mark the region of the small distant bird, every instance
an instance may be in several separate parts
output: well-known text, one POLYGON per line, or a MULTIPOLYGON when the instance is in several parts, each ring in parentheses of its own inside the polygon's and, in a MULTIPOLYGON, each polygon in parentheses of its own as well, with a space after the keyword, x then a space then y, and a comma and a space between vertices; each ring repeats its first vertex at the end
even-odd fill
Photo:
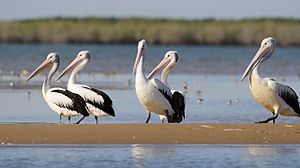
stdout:
POLYGON ((10 70, 9 72, 11 76, 16 76, 17 73, 13 70, 10 70))
POLYGON ((31 92, 29 90, 27 93, 27 99, 30 100, 30 98, 31 92))
POLYGON ((129 79, 126 81, 126 85, 130 87, 131 85, 131 79, 129 79))
POLYGON ((187 94, 188 90, 188 84, 185 80, 183 83, 183 85, 184 93, 187 94))
POLYGON ((11 88, 15 88, 15 83, 14 82, 10 82, 9 85, 11 88))
POLYGON ((43 97, 51 109, 57 113, 60 117, 60 124, 61 122, 61 117, 63 116, 68 117, 69 122, 70 122, 71 116, 75 116, 82 115, 83 117, 75 123, 78 124, 87 116, 89 116, 85 102, 83 98, 77 94, 73 93, 68 90, 60 88, 50 88, 50 82, 53 76, 57 70, 59 66, 60 61, 59 56, 57 53, 49 53, 47 57, 43 63, 34 71, 32 73, 27 79, 26 81, 28 81, 38 74, 39 73, 46 69, 50 70, 43 83, 42 89, 42 93, 43 97))
POLYGON ((198 102, 199 104, 205 99, 201 98, 198 98, 197 100, 197 104, 198 102))
POLYGON ((28 69, 26 68, 24 69, 23 69, 21 73, 22 75, 26 76, 30 73, 28 69))
POLYGON ((163 83, 159 80, 155 79, 148 79, 145 77, 144 70, 145 51, 146 47, 146 40, 142 39, 138 44, 138 47, 137 54, 133 69, 133 74, 135 74, 136 75, 135 82, 136 93, 139 100, 142 105, 148 113, 148 117, 147 117, 145 122, 148 123, 151 117, 151 111, 160 115, 164 115, 167 117, 168 121, 172 123, 177 122, 177 118, 178 114, 176 114, 176 110, 173 109, 172 104, 173 106, 172 97, 172 93, 169 87, 163 83))
MULTIPOLYGON (((153 70, 148 76, 147 78, 150 79, 156 74, 160 71, 162 70, 161 77, 161 81, 169 87, 167 79, 168 79, 168 76, 171 71, 177 64, 179 60, 179 55, 177 51, 170 51, 166 52, 165 56, 162 60, 153 70)), ((176 116, 177 118, 177 122, 181 122, 184 117, 185 119, 185 103, 186 105, 185 98, 185 97, 182 91, 176 90, 171 89, 172 95, 172 106, 178 116, 176 116)), ((159 115, 162 122, 165 122, 163 121, 167 118, 163 115, 159 115)))
POLYGON ((295 91, 291 87, 282 84, 270 78, 265 78, 261 77, 258 70, 261 64, 261 63, 265 61, 271 57, 276 47, 276 42, 274 38, 268 37, 261 42, 261 46, 260 48, 246 69, 241 79, 241 82, 249 73, 249 86, 253 96, 254 96, 259 103, 273 114, 274 116, 262 121, 258 121, 257 123, 267 123, 272 120, 274 124, 279 114, 289 116, 300 116, 300 110, 298 101, 298 97, 295 91))
POLYGON ((201 90, 197 90, 196 93, 197 96, 200 97, 202 96, 202 91, 201 90))
POLYGON ((60 79, 61 77, 71 71, 72 71, 69 79, 67 88, 72 92, 78 94, 83 97, 87 105, 89 113, 95 116, 96 123, 98 123, 98 117, 101 116, 115 116, 115 112, 113 108, 113 103, 111 99, 106 93, 95 88, 90 87, 86 85, 78 84, 76 84, 76 74, 80 71, 89 63, 90 59, 91 56, 89 51, 80 51, 77 56, 62 72, 57 78, 56 80, 60 79))

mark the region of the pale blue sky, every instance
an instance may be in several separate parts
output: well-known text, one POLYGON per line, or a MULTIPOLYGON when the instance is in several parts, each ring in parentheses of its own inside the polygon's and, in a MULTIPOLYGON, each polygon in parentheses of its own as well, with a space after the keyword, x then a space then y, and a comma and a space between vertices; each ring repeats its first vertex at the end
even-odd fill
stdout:
POLYGON ((300 0, 229 0, 151 0, 76 0, 0 0, 0 20, 22 19, 59 16, 76 17, 97 16, 120 17, 129 17, 133 16, 140 17, 153 17, 176 18, 198 19, 207 18, 234 18, 257 17, 285 17, 300 18, 300 0))

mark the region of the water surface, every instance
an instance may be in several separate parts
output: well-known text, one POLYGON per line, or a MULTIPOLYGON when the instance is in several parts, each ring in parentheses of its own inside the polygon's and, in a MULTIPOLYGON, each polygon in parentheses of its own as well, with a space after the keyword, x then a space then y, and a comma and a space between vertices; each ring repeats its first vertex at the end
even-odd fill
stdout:
POLYGON ((15 167, 54 167, 84 167, 104 167, 108 168, 123 167, 209 167, 221 167, 225 168, 246 167, 298 167, 300 164, 300 145, 108 145, 41 145, 43 146, 35 145, 4 145, 0 147, 0 158, 1 166, 8 168, 15 167))
MULTIPOLYGON (((49 122, 56 123, 59 117, 50 109, 42 98, 40 89, 44 78, 43 74, 26 83, 25 80, 28 76, 44 59, 49 52, 58 52, 61 56, 61 70, 71 61, 80 50, 90 50, 92 54, 91 62, 78 77, 78 82, 95 87, 104 91, 113 99, 117 117, 111 117, 101 118, 100 121, 106 123, 139 123, 144 121, 146 113, 139 103, 134 90, 134 77, 131 73, 136 53, 136 45, 113 45, 83 44, 0 44, 0 66, 1 70, 0 77, 0 99, 2 103, 0 122, 49 122)), ((247 80, 238 82, 245 68, 258 48, 258 46, 249 47, 235 46, 177 46, 149 45, 147 51, 146 72, 148 72, 160 61, 167 50, 178 50, 181 60, 169 77, 169 83, 171 88, 184 91, 183 86, 189 87, 186 91, 187 101, 185 122, 208 122, 245 123, 265 119, 271 115, 254 100, 248 88, 247 80)), ((261 68, 262 75, 273 77, 279 81, 289 85, 298 93, 300 93, 300 80, 299 76, 300 68, 300 48, 277 48, 272 59, 261 68)), ((278 122, 298 122, 299 118, 279 116, 278 122)), ((67 77, 63 77, 59 82, 53 82, 53 86, 66 87, 67 77)), ((95 122, 91 116, 83 121, 90 123, 95 122)), ((159 122, 158 117, 153 115, 151 122, 159 122)), ((78 120, 75 116, 73 121, 78 120)))
MULTIPOLYGON (((90 50, 92 55, 90 64, 86 67, 85 72, 104 73, 116 73, 129 74, 132 72, 132 68, 136 54, 137 45, 110 45, 88 44, 64 44, 60 45, 56 44, 0 44, 0 67, 4 73, 12 70, 19 73, 24 69, 32 70, 39 65, 49 52, 57 52, 61 57, 61 69, 67 65, 76 55, 80 50, 90 50)), ((239 46, 204 46, 198 45, 190 46, 178 45, 174 46, 156 45, 148 45, 148 49, 146 51, 146 63, 145 61, 146 70, 149 71, 160 61, 168 50, 177 50, 180 55, 180 62, 172 73, 191 74, 241 74, 260 46, 247 47, 239 46)), ((278 48, 276 49, 272 58, 268 63, 264 65, 264 72, 273 73, 279 75, 297 75, 300 71, 300 60, 299 58, 300 48, 294 47, 288 48, 278 48)))

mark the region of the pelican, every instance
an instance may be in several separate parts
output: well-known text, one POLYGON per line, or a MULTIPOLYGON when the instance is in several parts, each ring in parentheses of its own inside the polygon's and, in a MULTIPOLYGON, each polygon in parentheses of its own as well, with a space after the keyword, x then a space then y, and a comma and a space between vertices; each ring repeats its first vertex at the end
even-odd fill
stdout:
POLYGON ((282 84, 270 78, 265 78, 261 77, 258 70, 262 62, 266 61, 267 59, 271 58, 276 46, 276 42, 274 38, 268 37, 261 42, 261 46, 252 60, 246 69, 241 79, 241 82, 249 73, 249 86, 252 94, 259 103, 265 108, 273 114, 273 116, 267 119, 262 121, 258 121, 257 123, 267 123, 272 120, 274 124, 278 114, 288 116, 300 116, 300 112, 298 100, 298 97, 295 91, 291 87, 282 84))
POLYGON ((135 82, 136 93, 138 98, 140 102, 144 108, 148 113, 148 117, 147 117, 145 122, 148 123, 151 117, 151 112, 157 113, 157 114, 166 116, 169 122, 173 123, 176 122, 180 122, 182 121, 175 116, 177 116, 176 111, 172 108, 173 103, 171 89, 159 80, 155 79, 146 79, 144 72, 144 64, 146 44, 146 40, 142 39, 138 44, 137 54, 132 73, 136 75, 135 82))
POLYGON ((69 79, 67 88, 72 92, 78 94, 83 97, 87 105, 89 113, 95 116, 96 123, 98 123, 98 117, 101 116, 115 116, 115 112, 112 106, 113 103, 110 97, 105 93, 104 92, 86 85, 78 84, 76 84, 76 74, 81 70, 89 63, 90 59, 90 52, 88 51, 80 51, 77 56, 62 72, 57 78, 56 80, 60 79, 60 78, 68 72, 72 71, 69 79))
MULTIPOLYGON (((179 55, 177 51, 170 51, 166 52, 165 56, 162 61, 158 64, 148 76, 147 78, 150 79, 161 70, 162 70, 161 77, 161 81, 169 87, 167 79, 169 74, 171 71, 177 64, 179 60, 179 55)), ((172 97, 174 101, 174 106, 173 108, 177 110, 179 115, 181 115, 184 119, 185 117, 185 98, 184 94, 180 91, 171 89, 172 95, 172 97)), ((160 118, 163 123, 164 123, 165 118, 166 119, 164 115, 159 115, 160 118)))
POLYGON ((68 118, 68 119, 70 123, 71 116, 74 116, 83 115, 83 117, 75 123, 78 124, 87 116, 89 116, 85 102, 83 98, 77 94, 73 93, 68 90, 60 88, 50 88, 50 82, 53 76, 57 70, 59 66, 60 61, 59 56, 57 53, 49 53, 47 57, 41 65, 34 71, 32 73, 26 80, 27 82, 39 73, 46 69, 50 69, 49 73, 46 77, 43 83, 42 88, 42 93, 43 97, 51 109, 57 113, 60 117, 60 124, 61 122, 61 116, 69 117, 68 118))

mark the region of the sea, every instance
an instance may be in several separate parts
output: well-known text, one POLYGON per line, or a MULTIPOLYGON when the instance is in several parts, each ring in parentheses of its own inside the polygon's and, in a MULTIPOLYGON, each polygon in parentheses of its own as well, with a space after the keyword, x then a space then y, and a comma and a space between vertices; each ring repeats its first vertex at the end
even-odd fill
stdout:
MULTIPOLYGON (((58 123, 60 117, 51 110, 43 99, 41 92, 41 88, 45 72, 28 82, 24 82, 31 72, 38 67, 50 52, 57 52, 60 56, 60 72, 74 59, 79 51, 88 49, 91 53, 91 61, 87 66, 78 76, 78 83, 90 85, 107 93, 112 98, 117 117, 103 117, 99 119, 100 123, 143 123, 147 114, 140 104, 136 96, 132 69, 136 55, 137 45, 70 44, 0 44, 0 99, 1 103, 0 118, 0 124, 29 123, 41 124, 46 123, 58 123)), ((299 167, 300 145, 294 145, 196 145, 107 145, 31 145, 1 144, 0 149, 0 167, 54 167, 105 167, 243 167, 299 167)), ((270 117, 272 114, 256 102, 250 92, 247 79, 241 82, 240 77, 260 46, 214 46, 192 45, 188 46, 182 45, 153 45, 149 44, 146 51, 145 69, 148 74, 164 56, 168 50, 177 50, 180 56, 178 64, 171 73, 168 80, 171 88, 183 91, 186 96, 186 117, 183 123, 250 123, 270 117)), ((262 76, 270 77, 290 86, 300 95, 300 47, 278 47, 270 60, 266 61, 261 67, 262 76)), ((299 117, 292 117, 278 116, 277 123, 291 123, 300 121, 299 117)), ((52 86, 59 87, 66 87, 68 75, 57 82, 52 81, 52 86)), ((83 119, 82 123, 95 124, 94 117, 83 119)), ((159 123, 160 121, 157 115, 152 115, 150 123, 159 123)), ((71 122, 75 122, 80 117, 73 117, 71 122)), ((63 123, 67 124, 67 119, 63 119, 63 123)))

